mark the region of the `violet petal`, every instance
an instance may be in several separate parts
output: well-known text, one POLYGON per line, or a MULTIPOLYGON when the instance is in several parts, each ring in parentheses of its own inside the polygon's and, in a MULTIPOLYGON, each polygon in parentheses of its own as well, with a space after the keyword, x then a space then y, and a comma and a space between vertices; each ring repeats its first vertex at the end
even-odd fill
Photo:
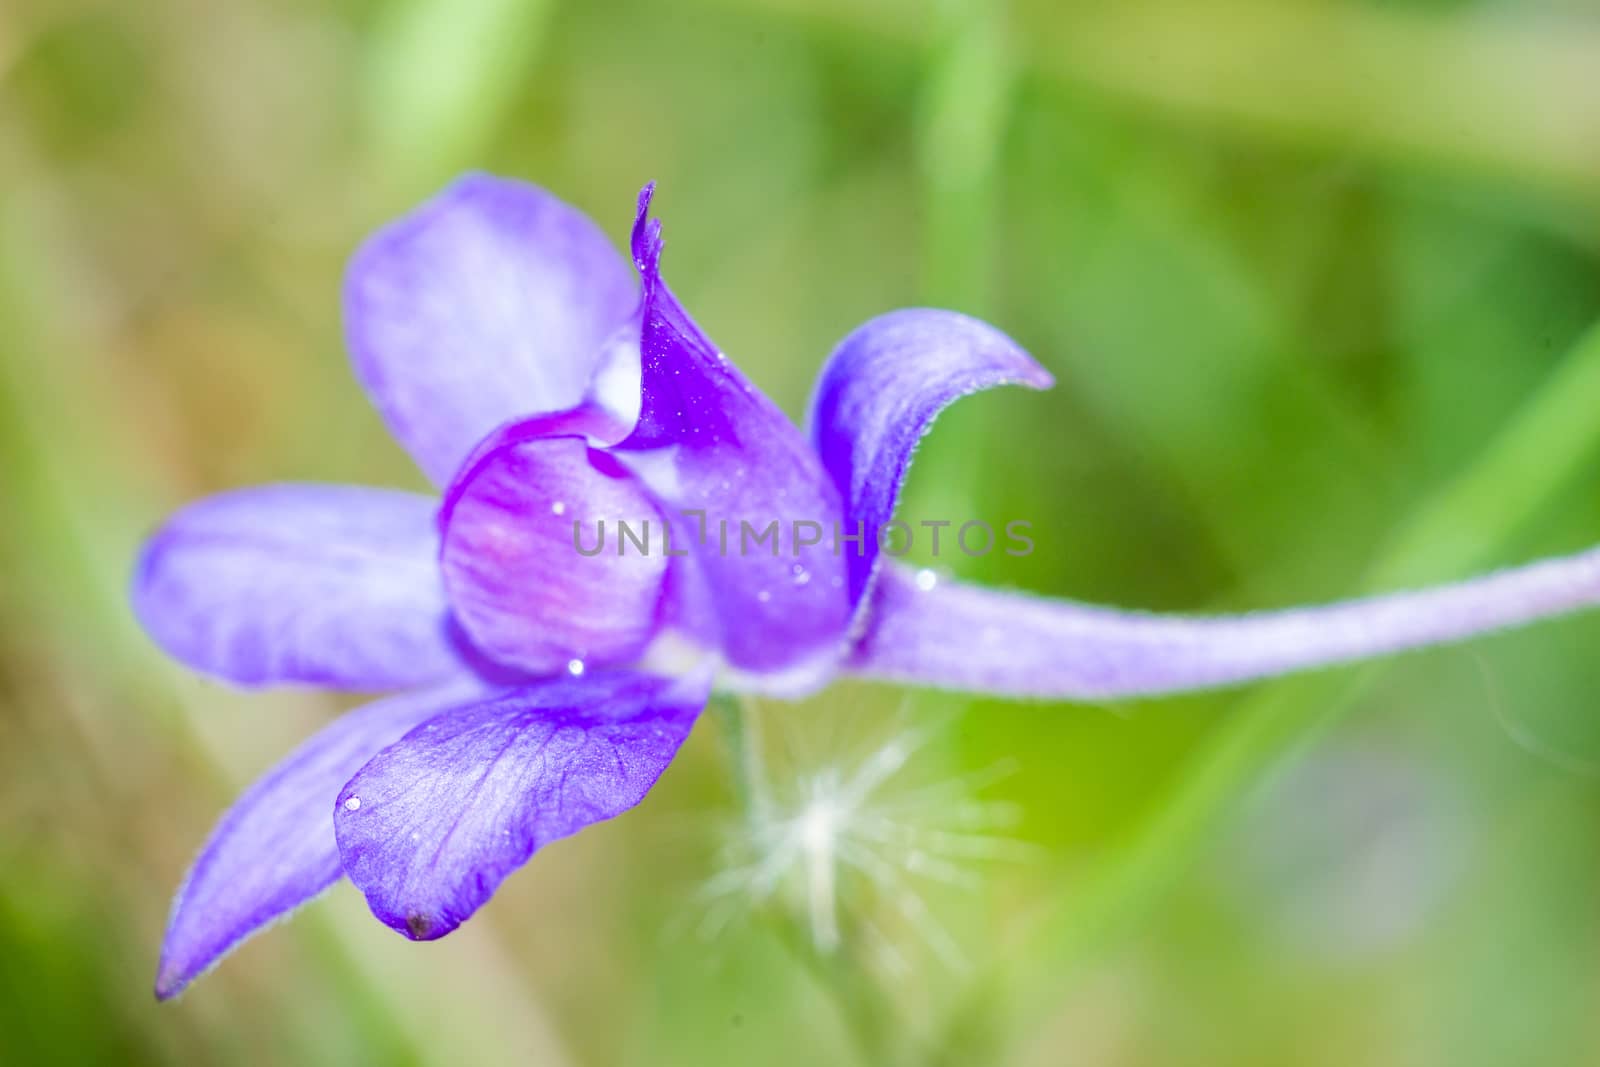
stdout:
POLYGON ((460 178, 427 203, 374 235, 351 262, 345 285, 346 332, 356 372, 394 434, 438 486, 447 484, 472 446, 498 425, 512 418, 569 408, 583 399, 609 336, 637 307, 638 289, 623 259, 588 217, 543 190, 525 183, 476 174, 460 178))
POLYGON ((915 573, 899 564, 884 567, 873 593, 866 633, 852 655, 850 672, 877 679, 988 694, 1092 701, 1205 689, 1457 641, 1600 604, 1600 548, 1575 555, 1551 559, 1457 583, 1318 606, 1213 617, 1146 614, 992 590, 915 573))
MULTIPOLYGON (((880 531, 890 519, 917 444, 940 411, 962 396, 1002 384, 1023 384, 1040 390, 1054 384, 1049 374, 1004 334, 982 322, 956 312, 932 309, 906 309, 882 315, 857 328, 838 346, 820 373, 808 421, 815 446, 842 496, 847 523, 862 521, 868 531, 880 531)), ((851 601, 859 603, 878 561, 880 543, 875 536, 868 541, 866 554, 848 556, 851 601)))
POLYGON ((434 500, 415 494, 359 487, 286 483, 228 492, 196 502, 176 513, 146 545, 130 590, 134 611, 147 631, 168 653, 194 669, 243 686, 296 683, 378 692, 431 683, 466 671, 456 648, 438 569, 434 500))
POLYGON ((675 756, 707 698, 710 684, 704 676, 675 680, 621 671, 546 682, 434 717, 376 756, 340 790, 333 818, 345 870, 381 921, 414 940, 428 940, 446 935, 485 903, 503 880, 545 844, 627 811, 642 799, 675 756))
POLYGON ((160 999, 173 997, 249 935, 307 901, 338 880, 342 872, 330 807, 341 786, 375 754, 451 704, 483 696, 480 689, 457 686, 390 697, 344 714, 307 740, 245 792, 221 819, 204 846, 174 900, 159 964, 156 993, 160 999))
POLYGON ((627 661, 638 655, 653 635, 668 559, 661 551, 662 516, 641 485, 608 454, 590 449, 580 433, 588 419, 580 410, 507 425, 480 444, 448 491, 441 514, 443 546, 440 562, 454 614, 476 648, 492 659, 537 675, 627 661), (648 551, 622 537, 619 521, 647 541, 648 551))
POLYGON ((849 619, 844 554, 835 554, 833 537, 842 520, 839 494, 804 436, 701 332, 665 285, 659 271, 660 225, 647 217, 652 187, 642 192, 631 246, 644 285, 641 346, 643 403, 636 429, 615 450, 671 511, 675 546, 692 549, 722 631, 722 649, 732 665, 774 677, 786 672, 813 677, 838 657, 849 619), (814 528, 799 523, 811 523, 821 533, 816 544, 805 544, 814 528))

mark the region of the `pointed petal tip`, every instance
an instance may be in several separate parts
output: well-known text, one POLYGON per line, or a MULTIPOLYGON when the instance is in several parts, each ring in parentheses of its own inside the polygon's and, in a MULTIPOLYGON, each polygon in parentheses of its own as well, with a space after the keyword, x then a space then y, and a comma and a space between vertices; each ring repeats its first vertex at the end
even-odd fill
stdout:
POLYGON ((155 1000, 161 1004, 175 999, 187 991, 194 982, 208 974, 241 942, 248 937, 248 933, 222 949, 208 956, 197 957, 174 942, 173 930, 170 925, 162 948, 153 989, 155 1000))
POLYGON ((660 219, 650 219, 650 211, 656 187, 656 181, 650 181, 642 188, 638 197, 636 216, 631 235, 631 251, 634 262, 641 275, 648 277, 656 273, 662 245, 661 233, 662 225, 660 219))
POLYGON ((416 942, 425 942, 439 939, 451 932, 460 925, 460 921, 441 921, 423 912, 415 911, 406 914, 402 922, 395 922, 387 919, 383 920, 410 940, 416 942))
POLYGON ((154 998, 158 1002, 165 1003, 177 997, 189 985, 189 978, 181 974, 171 972, 164 965, 158 973, 153 989, 154 998))
POLYGON ((472 918, 474 912, 458 918, 446 913, 436 913, 420 908, 402 908, 397 911, 386 910, 380 911, 369 896, 368 904, 374 918, 393 931, 411 942, 424 943, 442 939, 472 918))
POLYGON ((1030 388, 1043 391, 1053 388, 1056 383, 1054 376, 1033 358, 1024 352, 1025 361, 1017 383, 1030 388))

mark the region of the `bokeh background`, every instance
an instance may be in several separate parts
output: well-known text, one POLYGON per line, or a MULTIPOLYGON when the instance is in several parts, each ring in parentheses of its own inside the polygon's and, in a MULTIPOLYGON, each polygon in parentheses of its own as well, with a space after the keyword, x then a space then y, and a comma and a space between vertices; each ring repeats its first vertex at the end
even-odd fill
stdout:
POLYGON ((150 995, 167 902, 212 823, 240 788, 357 695, 231 692, 168 663, 133 625, 124 590, 141 539, 178 504, 227 487, 291 479, 422 485, 348 374, 337 311, 342 264, 362 237, 469 167, 532 179, 585 209, 621 241, 640 184, 658 179, 672 283, 719 344, 798 418, 818 363, 847 329, 883 309, 934 302, 985 316, 1022 341, 1060 380, 1051 394, 983 395, 947 414, 920 454, 903 514, 1033 520, 1037 553, 961 562, 963 575, 1053 594, 1170 611, 1261 608, 1461 575, 1600 539, 1600 234, 1600 5, 1579 0, 1264 0, 983 4, 974 0, 588 0, 4 0, 0 39, 0 1063, 168 1063, 1575 1064, 1600 1060, 1600 624, 1583 618, 1381 665, 1196 697, 1113 707, 1020 705, 846 684, 804 704, 753 707, 773 794, 792 799, 896 745, 915 754, 872 794, 904 836, 836 875, 837 947, 820 937, 808 870, 761 900, 742 879, 741 818, 722 732, 710 717, 641 809, 544 851, 451 938, 414 946, 375 923, 347 884, 246 945, 174 1004, 150 995))

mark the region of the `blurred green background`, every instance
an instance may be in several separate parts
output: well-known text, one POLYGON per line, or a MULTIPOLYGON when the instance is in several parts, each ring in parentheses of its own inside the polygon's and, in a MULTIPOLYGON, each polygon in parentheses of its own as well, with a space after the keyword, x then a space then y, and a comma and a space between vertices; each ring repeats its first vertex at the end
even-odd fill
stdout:
POLYGON ((0 1062, 353 1063, 1578 1064, 1600 1059, 1600 619, 1577 619, 1383 665, 1192 698, 1114 707, 1020 705, 844 684, 804 704, 755 707, 773 793, 790 799, 913 730, 924 743, 873 797, 906 831, 901 847, 836 873, 837 947, 820 938, 809 870, 759 901, 740 880, 739 816, 726 747, 712 717, 641 809, 544 851, 455 935, 413 946, 373 921, 347 884, 250 942, 173 1005, 150 996, 167 901, 214 820, 240 788, 356 696, 232 693, 169 664, 132 624, 123 592, 140 539, 178 504, 227 487, 295 479, 421 486, 347 372, 337 311, 342 264, 362 237, 468 167, 529 178, 589 211, 620 242, 640 184, 658 179, 673 286, 718 343, 797 418, 828 348, 860 320, 891 307, 934 302, 982 315, 1014 335, 1058 376, 1056 391, 970 399, 945 416, 920 454, 903 514, 1032 519, 1039 551, 965 563, 964 575, 1049 593, 1173 611, 1267 607, 1461 575, 1600 539, 1600 282, 1600 5, 1583 0, 922 3, 909 0, 689 0, 672 4, 501 0, 5 0, 0 18, 0 1062))

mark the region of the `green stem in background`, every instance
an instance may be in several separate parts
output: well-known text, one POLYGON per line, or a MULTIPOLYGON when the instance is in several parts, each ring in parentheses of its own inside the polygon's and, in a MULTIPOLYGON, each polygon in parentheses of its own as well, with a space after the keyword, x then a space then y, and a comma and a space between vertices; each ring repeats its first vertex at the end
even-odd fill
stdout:
MULTIPOLYGON (((936 5, 935 38, 926 51, 915 131, 917 176, 921 196, 920 303, 989 317, 994 281, 998 162, 1010 114, 1014 79, 1004 7, 981 0, 946 0, 936 5)), ((942 478, 922 491, 933 494, 922 506, 944 513, 968 513, 984 461, 983 449, 955 449, 953 437, 936 437, 929 446, 942 478)))
MULTIPOLYGON (((1363 153, 1406 166, 1447 167, 1533 184, 1560 193, 1591 194, 1600 183, 1592 133, 1600 113, 1600 82, 1592 76, 1600 25, 1579 17, 1514 20, 1373 4, 1286 4, 1272 0, 1227 0, 1203 5, 1184 0, 1076 5, 1070 18, 1017 18, 1018 60, 1032 80, 1059 91, 1085 92, 1257 141, 1363 153)), ((844 0, 758 0, 768 14, 839 28, 882 43, 920 48, 930 35, 912 7, 844 0)), ((734 0, 700 0, 724 8, 734 0)), ((1056 13, 1054 5, 1035 5, 1042 12, 1056 13)))
POLYGON ((1396 531, 1381 559, 1371 570, 1369 588, 1380 589, 1452 577, 1492 564, 1499 547, 1581 474, 1600 448, 1600 328, 1598 324, 1585 334, 1528 401, 1515 412, 1473 464, 1431 496, 1396 531))
POLYGON ((863 1063, 869 1067, 885 1067, 902 1062, 913 1062, 900 1049, 898 1038, 905 1037, 905 1031, 885 991, 870 971, 852 954, 842 951, 823 954, 811 943, 805 923, 787 914, 777 925, 779 938, 794 958, 806 966, 816 984, 830 995, 863 1063))
MULTIPOLYGON (((1248 695, 1196 755, 1154 814, 1028 934, 1028 952, 1015 954, 1010 970, 992 972, 979 982, 954 1017, 942 1048, 958 1063, 973 1049, 989 1050, 1047 1014, 1062 999, 1065 984, 1122 932, 1142 918, 1212 840, 1248 793, 1288 765, 1340 717, 1384 668, 1375 664, 1355 673, 1333 671, 1292 679, 1248 695)), ((1562 363, 1512 417, 1469 468, 1401 523, 1391 544, 1370 570, 1368 589, 1446 578, 1491 565, 1496 551, 1600 453, 1600 327, 1589 329, 1562 363)))
POLYGON ((405 202, 427 194, 461 169, 484 164, 488 148, 538 58, 556 0, 404 0, 388 9, 376 32, 366 79, 365 124, 372 156, 369 179, 405 202))
POLYGON ((1591 134, 1600 111, 1600 85, 1592 75, 1600 28, 1593 20, 1463 18, 1459 11, 1408 9, 1400 5, 1279 3, 1272 0, 1230 0, 1200 5, 1181 0, 1157 0, 1153 3, 1092 5, 1080 18, 1042 22, 1028 54, 1036 70, 1058 80, 1163 113, 1293 145, 1357 147, 1379 155, 1539 183, 1551 189, 1590 195, 1600 180, 1591 134))
POLYGON ((983 0, 952 0, 944 5, 940 36, 928 63, 917 130, 917 158, 925 200, 924 246, 922 253, 924 298, 929 304, 952 307, 982 316, 990 295, 997 163, 1008 118, 1013 79, 1002 9, 983 0))

